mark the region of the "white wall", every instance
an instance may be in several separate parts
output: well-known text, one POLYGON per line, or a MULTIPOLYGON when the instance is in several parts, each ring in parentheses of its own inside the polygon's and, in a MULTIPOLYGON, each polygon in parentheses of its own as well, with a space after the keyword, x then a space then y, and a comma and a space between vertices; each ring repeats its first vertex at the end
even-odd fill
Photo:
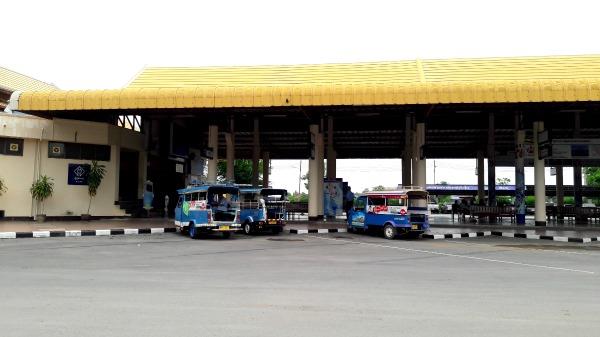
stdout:
POLYGON ((92 163, 88 160, 48 158, 48 141, 76 142, 89 144, 110 145, 111 149, 110 161, 100 163, 106 166, 106 174, 92 203, 90 214, 97 216, 115 216, 126 215, 115 203, 118 198, 120 147, 140 151, 140 175, 138 183, 140 192, 145 178, 146 160, 143 144, 143 135, 133 131, 102 123, 87 122, 57 119, 47 120, 29 116, 0 115, 0 137, 25 138, 23 156, 14 156, 0 155, 0 175, 6 183, 8 190, 0 199, 0 209, 5 210, 5 217, 37 215, 36 205, 32 201, 29 190, 37 171, 54 179, 54 195, 45 201, 45 214, 49 216, 66 216, 69 212, 75 215, 86 213, 89 200, 87 186, 68 185, 68 164, 92 163), (40 144, 41 160, 36 164, 36 144, 40 144))

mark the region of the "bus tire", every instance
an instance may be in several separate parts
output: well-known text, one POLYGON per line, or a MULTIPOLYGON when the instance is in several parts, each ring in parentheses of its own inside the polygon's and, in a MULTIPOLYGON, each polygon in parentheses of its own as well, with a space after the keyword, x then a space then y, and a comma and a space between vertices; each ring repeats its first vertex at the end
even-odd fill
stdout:
POLYGON ((223 238, 226 239, 230 238, 231 236, 231 232, 222 232, 223 238))
POLYGON ((192 223, 190 223, 188 227, 188 231, 189 235, 190 238, 194 239, 198 238, 198 231, 194 224, 192 223))
POLYGON ((245 222, 244 225, 243 229, 245 234, 247 235, 251 235, 253 232, 251 224, 249 222, 245 222))
POLYGON ((391 240, 395 238, 397 234, 397 230, 396 229, 393 225, 389 224, 388 224, 386 225, 385 225, 383 230, 385 238, 391 240))

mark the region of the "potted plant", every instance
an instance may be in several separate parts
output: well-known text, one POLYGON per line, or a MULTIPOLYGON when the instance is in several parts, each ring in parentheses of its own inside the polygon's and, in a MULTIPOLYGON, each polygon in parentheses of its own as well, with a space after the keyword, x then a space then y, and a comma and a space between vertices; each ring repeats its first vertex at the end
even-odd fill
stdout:
POLYGON ((44 213, 44 200, 48 198, 53 194, 53 190, 54 184, 53 179, 45 175, 42 175, 33 183, 30 189, 32 196, 39 204, 38 213, 36 216, 36 220, 40 222, 45 222, 46 216, 44 213))
MULTIPOLYGON (((2 196, 7 190, 6 186, 1 176, 0 179, 0 196, 2 196)), ((0 210, 0 218, 3 218, 4 216, 4 210, 0 210)))
POLYGON ((91 206, 92 198, 96 196, 99 187, 106 173, 105 165, 100 164, 96 161, 92 161, 92 162, 88 176, 88 186, 89 202, 88 207, 87 214, 82 214, 82 220, 88 220, 91 218, 90 211, 91 206))

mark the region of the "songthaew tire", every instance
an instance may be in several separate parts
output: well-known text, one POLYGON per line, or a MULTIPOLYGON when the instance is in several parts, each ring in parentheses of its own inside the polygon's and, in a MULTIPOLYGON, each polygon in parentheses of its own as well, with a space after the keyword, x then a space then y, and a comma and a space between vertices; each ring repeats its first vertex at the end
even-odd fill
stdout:
POLYGON ((383 230, 385 238, 390 240, 395 238, 397 234, 397 231, 395 227, 389 224, 384 226, 384 230, 383 230))
POLYGON ((193 239, 196 239, 198 236, 198 231, 194 224, 190 223, 188 229, 189 237, 193 239))
POLYGON ((243 229, 245 234, 247 235, 251 235, 253 232, 251 224, 248 222, 247 221, 244 225, 243 229))

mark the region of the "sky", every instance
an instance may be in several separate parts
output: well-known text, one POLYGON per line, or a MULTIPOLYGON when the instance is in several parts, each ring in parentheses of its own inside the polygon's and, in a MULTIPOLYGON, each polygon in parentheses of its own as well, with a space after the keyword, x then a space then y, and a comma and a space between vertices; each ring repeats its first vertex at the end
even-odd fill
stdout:
MULTIPOLYGON (((343 1, 312 0, 292 1, 232 1, 228 0, 210 1, 112 1, 42 1, 21 0, 2 3, 2 28, 5 38, 0 59, 0 65, 56 85, 62 89, 102 89, 123 87, 145 66, 195 66, 324 63, 444 58, 600 54, 600 46, 597 42, 597 15, 600 4, 594 1, 534 1, 530 0, 476 1, 393 0, 343 1)), ((338 162, 338 175, 351 183, 355 191, 378 185, 395 186, 399 180, 400 160, 362 161, 338 162), (378 167, 378 174, 372 174, 371 167, 378 167)), ((453 183, 475 182, 475 160, 459 161, 436 161, 436 181, 444 180, 453 183)), ((282 161, 273 163, 273 185, 289 184, 288 190, 298 190, 291 183, 296 163, 282 161)), ((497 168, 498 177, 514 177, 514 168, 497 168)), ((428 160, 428 184, 433 182, 432 161, 428 160)), ((565 171, 565 183, 569 184, 572 174, 565 171)), ((526 184, 534 176, 526 172, 526 184)), ((554 179, 547 174, 548 184, 554 179)))

